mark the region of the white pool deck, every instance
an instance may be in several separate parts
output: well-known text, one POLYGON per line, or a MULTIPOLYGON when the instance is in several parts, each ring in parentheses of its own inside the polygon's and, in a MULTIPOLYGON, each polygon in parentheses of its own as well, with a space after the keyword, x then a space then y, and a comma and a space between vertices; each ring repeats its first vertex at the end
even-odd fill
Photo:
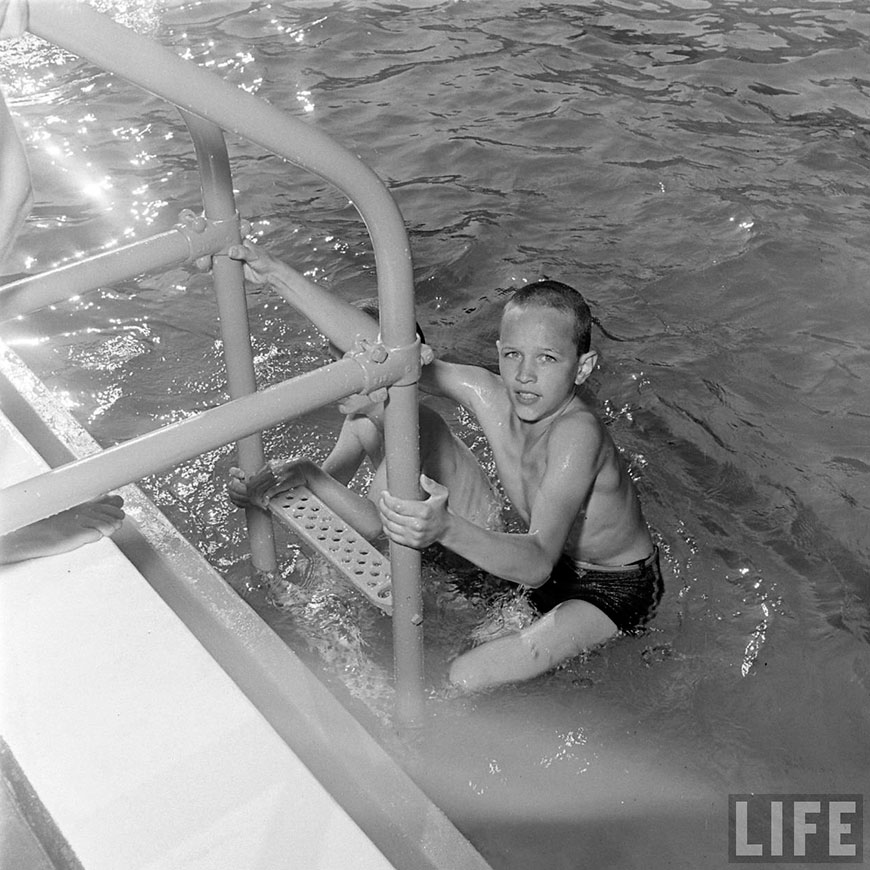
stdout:
MULTIPOLYGON (((333 799, 111 541, 104 540, 72 553, 0 567, 0 641, 2 645, 0 731, 27 777, 82 865, 90 870, 181 868, 188 870, 295 867, 385 870, 393 866, 333 799)), ((42 463, 4 416, 0 463, 9 484, 34 474, 42 463)))
MULTIPOLYGON (((76 859, 68 866, 97 870, 275 870, 279 868, 381 870, 396 867, 486 868, 485 862, 417 788, 366 742, 367 734, 335 711, 338 705, 307 678, 296 684, 303 715, 314 721, 317 739, 353 743, 349 754, 362 753, 360 766, 351 757, 348 770, 383 770, 383 782, 371 784, 389 797, 372 796, 373 816, 367 835, 278 732, 280 717, 264 715, 240 687, 189 628, 111 540, 103 540, 68 554, 0 567, 0 735, 76 859), (396 830, 386 832, 382 843, 399 843, 389 860, 370 835, 395 800, 396 830)), ((0 463, 4 486, 44 470, 46 464, 4 414, 0 414, 0 463)), ((0 847, 0 869, 24 870, 57 865, 32 863, 8 835, 0 847)), ((367 804, 365 783, 350 783, 350 806, 367 804)), ((331 776, 332 793, 341 789, 341 768, 331 776)), ((256 648, 241 625, 241 645, 256 648)), ((14 829, 7 800, 5 826, 14 829)), ((248 617, 230 614, 226 619, 243 622, 248 617)), ((286 729, 305 730, 291 720, 286 729)), ((308 761, 319 758, 317 743, 308 761)))

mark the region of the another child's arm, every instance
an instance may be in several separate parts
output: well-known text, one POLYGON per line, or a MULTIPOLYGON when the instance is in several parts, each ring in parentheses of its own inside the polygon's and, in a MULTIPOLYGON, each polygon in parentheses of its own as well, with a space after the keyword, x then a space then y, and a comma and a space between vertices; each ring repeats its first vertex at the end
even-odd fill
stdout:
POLYGON ((5 535, 0 540, 0 564, 13 563, 33 558, 58 554, 74 550, 81 546, 111 535, 119 529, 124 519, 123 500, 120 496, 107 496, 62 512, 5 535))
POLYGON ((19 37, 27 28, 29 15, 28 0, 0 0, 0 39, 19 37))
POLYGON ((25 151, 2 95, 0 95, 0 261, 1 263, 14 242, 16 235, 32 206, 32 193, 31 178, 25 151))
MULTIPOLYGON (((2 95, 0 95, 0 263, 11 246, 20 227, 32 207, 32 193, 31 178, 25 151, 2 95)), ((29 8, 26 0, 0 0, 0 40, 17 37, 24 33, 28 23, 29 8)))

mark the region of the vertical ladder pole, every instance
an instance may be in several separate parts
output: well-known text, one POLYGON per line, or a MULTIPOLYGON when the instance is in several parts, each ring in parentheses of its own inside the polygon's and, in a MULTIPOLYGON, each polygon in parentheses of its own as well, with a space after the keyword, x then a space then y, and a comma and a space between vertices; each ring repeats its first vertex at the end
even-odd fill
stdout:
MULTIPOLYGON (((399 725, 406 728, 418 728, 424 723, 423 610, 421 579, 421 553, 417 549, 390 543, 392 582, 394 659, 396 694, 396 714, 399 725)), ((407 236, 399 210, 390 197, 380 212, 377 227, 372 220, 371 228, 379 279, 379 306, 382 343, 388 348, 408 347, 417 344, 413 274, 407 236)), ((384 422, 385 448, 388 488, 394 494, 404 498, 421 498, 420 475, 418 386, 421 358, 417 355, 414 367, 405 378, 389 387, 384 422)))
MULTIPOLYGON (((222 253, 212 258, 214 290, 216 295, 230 398, 234 399, 254 393, 257 389, 244 284, 243 265, 222 253)), ((239 219, 232 187, 232 178, 225 138, 221 128, 188 112, 180 110, 193 140, 200 171, 205 217, 211 221, 226 221, 235 223, 235 243, 241 243, 239 219)), ((259 572, 272 573, 278 570, 271 515, 252 505, 245 510, 253 565, 259 572)), ((246 475, 252 475, 264 465, 265 457, 261 434, 255 433, 237 442, 239 465, 246 475)))
MULTIPOLYGON (((404 727, 416 728, 423 724, 424 710, 423 677, 423 607, 421 583, 421 554, 418 550, 392 543, 390 548, 393 597, 393 630, 397 721, 404 727)), ((385 413, 385 449, 390 492, 416 493, 419 498, 419 413, 417 399, 417 384, 390 387, 388 407, 385 413)))

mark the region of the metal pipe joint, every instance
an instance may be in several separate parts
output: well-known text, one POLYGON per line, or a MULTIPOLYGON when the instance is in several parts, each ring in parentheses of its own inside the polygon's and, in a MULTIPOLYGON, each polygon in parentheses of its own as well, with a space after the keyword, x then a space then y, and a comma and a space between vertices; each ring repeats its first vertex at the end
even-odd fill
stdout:
POLYGON ((247 222, 241 220, 237 211, 232 217, 217 220, 211 219, 185 208, 179 214, 179 222, 175 228, 186 238, 189 251, 188 261, 195 261, 198 267, 210 268, 210 257, 226 252, 230 246, 238 243, 239 237, 244 237, 247 222))
POLYGON ((381 341, 371 342, 366 339, 358 339, 345 356, 353 359, 363 368, 365 379, 362 394, 370 396, 374 391, 390 386, 406 386, 418 382, 422 365, 421 359, 422 349, 431 353, 430 349, 421 343, 418 335, 412 344, 388 349, 381 341))

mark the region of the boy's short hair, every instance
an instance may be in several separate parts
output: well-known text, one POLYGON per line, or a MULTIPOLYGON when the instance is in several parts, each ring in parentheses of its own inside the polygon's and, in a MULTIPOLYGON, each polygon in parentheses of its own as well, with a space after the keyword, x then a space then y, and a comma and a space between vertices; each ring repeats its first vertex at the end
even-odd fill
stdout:
POLYGON ((590 351, 592 316, 588 305, 580 292, 561 282, 549 279, 544 279, 521 287, 516 290, 505 305, 505 310, 511 307, 524 307, 535 305, 560 311, 571 316, 574 322, 574 336, 578 350, 578 355, 582 355, 590 351))

